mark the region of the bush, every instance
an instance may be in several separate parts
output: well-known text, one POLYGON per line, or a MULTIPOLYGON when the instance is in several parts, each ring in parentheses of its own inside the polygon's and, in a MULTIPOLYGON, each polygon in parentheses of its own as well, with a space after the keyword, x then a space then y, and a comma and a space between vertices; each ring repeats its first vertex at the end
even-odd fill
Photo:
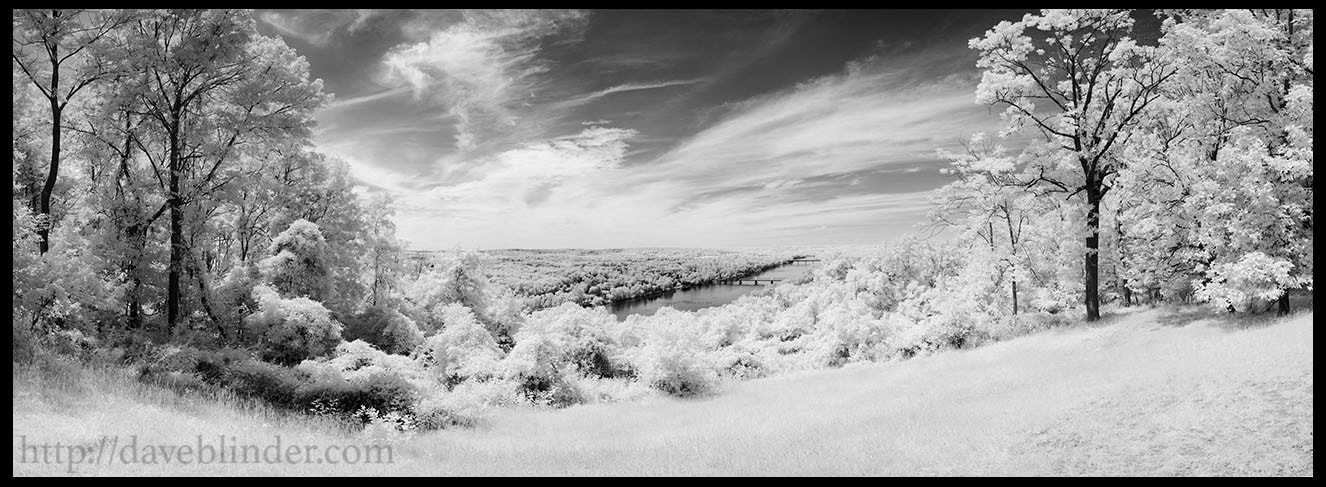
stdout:
POLYGON ((255 266, 232 268, 221 281, 212 291, 212 302, 215 307, 217 318, 222 321, 222 325, 230 339, 235 343, 250 343, 251 341, 243 325, 244 318, 258 310, 258 305, 253 296, 253 289, 261 283, 259 272, 255 266))
POLYGON ((587 308, 571 303, 565 303, 556 308, 534 312, 517 338, 538 334, 548 337, 557 349, 562 351, 561 356, 553 358, 558 367, 571 367, 573 371, 588 376, 609 378, 631 376, 630 364, 621 356, 620 350, 609 334, 609 330, 618 325, 617 319, 604 308, 587 308))
POLYGON ((35 217, 21 205, 13 205, 13 262, 12 301, 14 322, 31 327, 38 333, 79 328, 90 331, 93 325, 118 319, 126 286, 115 276, 102 271, 111 266, 94 252, 87 250, 90 246, 82 237, 73 232, 76 226, 60 227, 52 231, 49 251, 42 256, 37 253, 36 229, 41 223, 41 218, 35 217))
POLYGON ((1271 257, 1259 252, 1252 252, 1242 256, 1237 262, 1215 264, 1207 274, 1209 282, 1198 281, 1193 284, 1196 289, 1195 295, 1199 301, 1208 302, 1221 309, 1244 311, 1254 310, 1262 304, 1279 298, 1286 290, 1297 287, 1300 283, 1291 274, 1294 264, 1284 259, 1271 257))
POLYGON ((498 364, 502 359, 502 352, 493 337, 476 319, 471 311, 460 304, 453 303, 436 310, 443 327, 440 332, 427 338, 420 352, 421 358, 425 366, 433 371, 434 375, 448 385, 453 385, 468 378, 485 379, 498 374, 498 364))
POLYGON ((484 419, 484 412, 489 408, 515 405, 524 401, 524 397, 515 383, 503 380, 492 380, 488 381, 466 381, 450 391, 437 391, 417 403, 414 413, 419 427, 426 430, 454 427, 473 427, 479 425, 484 419))
POLYGON ((411 413, 417 399, 417 389, 401 375, 385 370, 377 370, 351 380, 343 377, 336 379, 325 376, 299 388, 296 394, 299 400, 300 409, 317 414, 336 414, 366 422, 374 418, 360 415, 364 410, 371 410, 380 413, 411 413))
POLYGON ((282 299, 271 287, 260 285, 254 288, 253 297, 258 304, 259 311, 245 319, 245 324, 252 332, 261 337, 263 358, 277 363, 289 365, 308 358, 326 355, 341 341, 342 325, 331 319, 330 312, 318 302, 305 298, 282 299))
POLYGON ((264 279, 268 282, 285 297, 307 297, 314 300, 321 301, 328 299, 330 290, 330 271, 327 260, 327 244, 318 226, 301 218, 290 224, 288 228, 273 239, 269 249, 271 256, 259 262, 258 266, 264 279))
POLYGON ((423 341, 423 335, 414 321, 394 309, 383 307, 372 307, 351 319, 346 320, 343 336, 345 341, 363 340, 388 353, 405 355, 413 352, 423 341))
MULTIPOLYGON (((718 379, 711 352, 703 343, 701 330, 696 330, 681 320, 672 320, 671 326, 653 326, 646 329, 641 346, 629 352, 637 373, 637 377, 642 383, 671 395, 684 397, 707 394, 716 387, 718 379)), ((658 314, 666 317, 682 313, 666 308, 658 314)))
POLYGON ((300 391, 306 382, 306 375, 293 369, 265 362, 249 360, 230 364, 220 375, 220 383, 240 396, 256 398, 278 407, 296 410, 301 410, 304 403, 301 399, 300 391))
POLYGON ((505 379, 519 384, 520 390, 530 402, 558 407, 580 403, 581 399, 578 391, 572 383, 568 381, 565 357, 565 352, 553 338, 547 335, 532 331, 530 327, 526 327, 517 336, 516 345, 501 363, 505 379))

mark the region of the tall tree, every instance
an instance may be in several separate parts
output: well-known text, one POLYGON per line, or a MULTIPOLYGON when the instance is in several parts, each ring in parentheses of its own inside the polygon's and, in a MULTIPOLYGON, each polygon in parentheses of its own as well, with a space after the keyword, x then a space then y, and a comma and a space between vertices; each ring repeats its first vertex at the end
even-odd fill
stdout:
POLYGON ((957 180, 939 189, 930 216, 933 222, 959 229, 972 236, 984 247, 988 248, 998 269, 995 275, 1001 280, 1008 280, 1011 315, 1019 314, 1019 275, 1034 272, 1032 261, 1033 257, 1026 248, 1027 241, 1026 228, 1035 224, 1036 215, 1045 211, 1033 197, 1018 186, 1015 157, 1008 154, 1006 148, 985 138, 984 134, 975 134, 969 143, 964 144, 965 152, 957 153, 940 150, 939 155, 950 162, 950 167, 941 171, 957 176, 957 180))
POLYGON ((110 10, 94 11, 67 9, 51 9, 47 10, 25 9, 13 11, 14 32, 12 58, 26 78, 39 89, 49 105, 51 126, 50 156, 46 178, 37 199, 39 250, 43 254, 49 250, 49 237, 51 225, 51 199, 60 171, 65 111, 71 101, 85 88, 116 73, 117 64, 109 61, 109 53, 101 48, 106 36, 129 20, 123 12, 110 10))
POLYGON ((1194 217, 1209 223, 1192 235, 1204 255, 1205 281, 1211 281, 1215 267, 1232 265, 1252 253, 1260 253, 1293 269, 1277 285, 1279 313, 1289 313, 1288 289, 1310 285, 1312 270, 1312 159, 1313 11, 1277 8, 1245 10, 1204 10, 1167 12, 1162 43, 1179 73, 1170 92, 1189 123, 1187 145, 1175 153, 1190 160, 1186 164, 1198 178, 1189 200, 1195 203, 1194 217))
POLYGON ((368 250, 365 256, 366 264, 365 269, 368 286, 368 306, 375 307, 387 304, 391 299, 395 285, 403 275, 401 250, 402 246, 395 236, 395 226, 392 220, 394 213, 391 198, 382 192, 369 197, 365 210, 367 228, 366 237, 368 250))
POLYGON ((185 237, 187 205, 210 196, 235 180, 238 174, 233 166, 239 150, 258 141, 307 136, 312 122, 310 112, 325 102, 320 80, 309 81, 307 62, 279 40, 258 35, 250 12, 242 10, 177 10, 155 13, 137 21, 134 27, 136 66, 141 74, 136 85, 145 113, 160 129, 163 167, 155 168, 165 189, 169 214, 170 252, 167 283, 167 323, 172 326, 180 320, 181 278, 191 260, 191 248, 185 237))
POLYGON ((1156 48, 1140 46, 1130 37, 1135 22, 1128 10, 1044 10, 1038 15, 1028 14, 1018 22, 1001 22, 980 38, 970 40, 970 47, 979 51, 978 66, 984 73, 976 94, 978 103, 1007 107, 1003 114, 1008 123, 1004 134, 1014 133, 1029 125, 1040 137, 1032 149, 1039 157, 1029 158, 1022 186, 1043 195, 1059 193, 1084 200, 1086 212, 1084 270, 1084 298, 1088 322, 1099 319, 1099 270, 1100 206, 1112 187, 1112 180, 1126 161, 1118 154, 1135 129, 1141 114, 1162 95, 1160 88, 1176 72, 1173 67, 1156 61, 1156 48))

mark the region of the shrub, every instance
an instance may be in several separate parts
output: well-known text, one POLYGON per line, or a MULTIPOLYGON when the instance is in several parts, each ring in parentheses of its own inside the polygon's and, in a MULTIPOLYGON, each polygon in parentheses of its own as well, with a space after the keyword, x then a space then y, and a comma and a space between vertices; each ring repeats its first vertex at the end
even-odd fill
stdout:
POLYGON ((326 355, 340 342, 342 325, 331 319, 329 311, 319 303, 307 298, 282 299, 271 287, 261 285, 254 287, 253 298, 258 303, 259 311, 245 319, 246 326, 261 338, 264 359, 287 365, 296 363, 307 358, 326 355))
POLYGON ((364 422, 370 421, 374 417, 362 415, 365 410, 370 410, 380 413, 410 413, 417 400, 417 389, 401 375, 388 370, 375 370, 357 377, 352 380, 344 377, 334 378, 324 375, 311 383, 301 386, 296 392, 301 409, 310 412, 328 414, 338 414, 364 422))
POLYGON ((259 262, 258 266, 264 279, 268 282, 285 297, 306 297, 319 301, 327 300, 330 289, 330 271, 327 260, 327 245, 319 228, 316 224, 300 219, 290 224, 288 228, 273 239, 269 249, 271 256, 259 262))
POLYGON ((278 407, 297 410, 303 409, 299 391, 305 384, 306 376, 293 369, 265 362, 249 360, 230 364, 221 375, 220 383, 241 396, 256 398, 278 407))
POLYGON ((518 338, 539 334, 547 336, 553 343, 555 347, 563 352, 561 356, 553 358, 559 367, 567 365, 580 374, 599 377, 631 376, 630 366, 620 355, 619 348, 610 337, 609 330, 617 325, 617 320, 604 308, 585 308, 573 303, 565 303, 555 308, 538 311, 532 314, 518 338))
MULTIPOLYGON (((864 301, 857 299, 850 299, 828 307, 821 313, 820 324, 812 334, 806 351, 811 367, 839 367, 849 362, 882 358, 887 354, 885 343, 889 335, 889 327, 880 320, 874 318, 870 308, 864 301)), ((901 318, 891 314, 895 318, 901 318)))
POLYGON ((413 352, 423 341, 423 335, 414 321, 394 309, 383 307, 373 307, 346 321, 342 336, 346 341, 363 340, 388 353, 405 355, 413 352))
POLYGON ((1299 283, 1291 274, 1294 264, 1284 259, 1271 257, 1259 252, 1251 252, 1244 255, 1236 262, 1217 264, 1207 272, 1209 282, 1194 281, 1195 296, 1198 300, 1207 302, 1222 309, 1245 311, 1253 310, 1261 303, 1277 299, 1285 290, 1297 287, 1299 283))
MULTIPOLYGON (((640 382, 671 395, 686 397, 706 394, 716 386, 718 379, 710 352, 701 339, 702 333, 680 320, 670 320, 672 326, 653 326, 646 329, 641 346, 629 352, 640 382)), ((681 313, 666 307, 658 313, 666 318, 681 313)))
POLYGON ((472 427, 481 424, 484 418, 484 413, 488 408, 517 405, 525 400, 516 383, 503 380, 490 380, 488 381, 467 381, 448 391, 435 391, 417 404, 414 413, 420 428, 428 430, 457 426, 462 427, 472 427))
POLYGON ((437 313, 443 326, 440 332, 427 338, 420 352, 424 365, 433 371, 434 375, 447 384, 451 385, 468 378, 486 379, 497 374, 498 362, 502 360, 501 350, 491 334, 476 320, 472 312, 460 304, 453 303, 440 308, 437 313))
POLYGON ((517 335, 516 345, 501 363, 504 378, 519 384, 520 389, 530 402, 555 406, 564 406, 580 402, 579 395, 573 384, 567 382, 565 353, 551 336, 539 333, 528 326, 517 335))
POLYGON ((126 287, 114 276, 105 275, 101 270, 109 267, 105 260, 87 249, 91 246, 80 236, 67 227, 59 227, 51 233, 50 250, 42 256, 36 253, 36 228, 42 224, 40 217, 35 217, 22 205, 13 205, 13 265, 12 298, 14 323, 33 328, 38 333, 60 329, 72 329, 82 327, 90 331, 92 325, 117 319, 126 287))
POLYGON ((253 296, 253 288, 262 282, 258 269, 254 266, 232 268, 221 281, 212 291, 212 302, 215 307, 217 318, 222 321, 222 325, 231 339, 236 343, 246 343, 250 341, 243 324, 244 318, 258 310, 258 305, 253 296))

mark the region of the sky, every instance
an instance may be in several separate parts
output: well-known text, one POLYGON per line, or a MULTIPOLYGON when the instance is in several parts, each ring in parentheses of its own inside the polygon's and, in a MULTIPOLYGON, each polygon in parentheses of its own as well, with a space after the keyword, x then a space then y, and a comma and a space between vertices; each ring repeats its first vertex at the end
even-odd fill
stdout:
POLYGON ((935 150, 955 148, 973 133, 998 131, 998 111, 975 103, 976 55, 966 44, 1000 21, 1020 19, 1021 11, 606 10, 602 11, 394 10, 260 10, 255 13, 261 33, 280 36, 309 61, 311 72, 335 98, 317 113, 316 144, 323 153, 346 160, 363 192, 386 192, 395 200, 397 234, 411 249, 498 248, 746 247, 879 244, 922 229, 932 191, 950 181, 935 150))

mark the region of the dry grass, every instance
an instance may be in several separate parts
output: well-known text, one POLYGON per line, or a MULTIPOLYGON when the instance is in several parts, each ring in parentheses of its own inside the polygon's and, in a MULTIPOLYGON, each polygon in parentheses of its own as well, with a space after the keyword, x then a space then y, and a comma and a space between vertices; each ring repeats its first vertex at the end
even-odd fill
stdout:
MULTIPOLYGON (((486 426, 473 430, 448 430, 395 439, 395 465, 325 466, 256 465, 234 466, 124 466, 88 469, 91 474, 177 474, 614 475, 1312 475, 1312 312, 1281 320, 1237 321, 1188 309, 1161 308, 1128 312, 1098 324, 1067 327, 976 349, 884 364, 870 364, 736 383, 710 398, 589 405, 554 411, 510 410, 497 412, 486 426)), ((369 437, 222 401, 170 399, 171 392, 152 392, 126 378, 98 379, 91 386, 64 393, 15 371, 14 435, 82 441, 106 434, 149 436, 158 441, 189 441, 199 434, 229 434, 260 441, 278 432, 286 438, 327 443, 364 443, 369 437)), ((20 464, 15 456, 14 474, 63 474, 61 467, 20 464)))

